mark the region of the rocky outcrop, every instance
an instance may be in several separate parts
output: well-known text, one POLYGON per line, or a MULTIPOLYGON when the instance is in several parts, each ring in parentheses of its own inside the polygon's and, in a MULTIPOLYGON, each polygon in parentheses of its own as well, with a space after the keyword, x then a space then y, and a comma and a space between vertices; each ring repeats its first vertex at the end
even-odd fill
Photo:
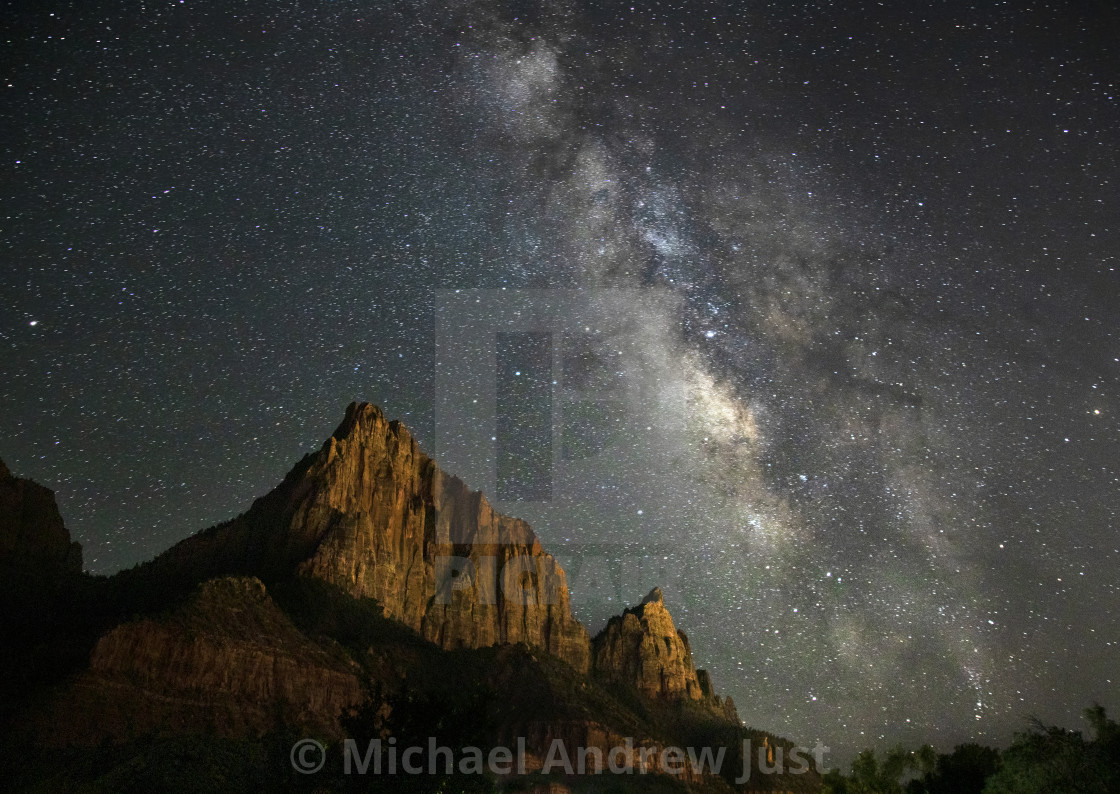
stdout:
POLYGON ((79 574, 82 568, 81 545, 72 541, 58 510, 53 491, 29 480, 14 477, 4 463, 0 460, 0 568, 48 574, 79 574))
POLYGON ((620 616, 611 619, 593 642, 593 660, 596 671, 615 679, 632 683, 644 694, 652 698, 700 700, 704 695, 693 664, 691 652, 686 635, 675 628, 671 616, 665 606, 660 588, 655 588, 638 606, 628 609, 620 616))
POLYGON ((274 491, 256 502, 246 515, 184 541, 157 560, 153 570, 175 576, 186 570, 196 582, 223 573, 257 575, 268 581, 295 573, 317 577, 339 586, 353 595, 377 598, 385 612, 445 648, 475 648, 504 643, 523 643, 544 649, 582 671, 589 669, 590 646, 587 631, 571 615, 565 572, 544 550, 526 522, 494 512, 484 496, 442 470, 423 453, 402 423, 388 421, 377 406, 350 404, 343 422, 318 453, 305 458, 274 491))
POLYGON ((634 684, 640 692, 654 699, 707 701, 739 722, 732 702, 720 700, 713 692, 707 672, 695 670, 687 635, 676 628, 664 602, 661 588, 654 588, 638 606, 628 609, 620 616, 612 618, 592 642, 593 665, 597 672, 613 680, 634 684))
POLYGON ((189 604, 166 619, 143 619, 119 625, 100 638, 91 655, 89 669, 67 686, 36 721, 39 732, 47 744, 94 744, 101 740, 126 741, 149 735, 163 735, 202 730, 233 737, 263 733, 281 726, 299 727, 339 736, 339 716, 365 699, 358 666, 344 655, 332 655, 303 635, 273 603, 259 579, 227 578, 206 582, 189 604))

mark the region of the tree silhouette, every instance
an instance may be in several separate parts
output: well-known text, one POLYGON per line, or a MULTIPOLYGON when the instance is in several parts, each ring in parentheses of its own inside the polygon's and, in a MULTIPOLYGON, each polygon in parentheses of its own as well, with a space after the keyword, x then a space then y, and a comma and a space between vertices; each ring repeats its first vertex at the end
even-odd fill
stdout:
POLYGON ((985 794, 1103 794, 1120 790, 1120 726, 1108 717, 1103 707, 1095 705, 1083 713, 1094 734, 1093 740, 1086 740, 1080 731, 1072 731, 1054 726, 1046 726, 1036 719, 1032 721, 1031 730, 1019 735, 1003 755, 1001 768, 991 777, 983 790, 985 794))

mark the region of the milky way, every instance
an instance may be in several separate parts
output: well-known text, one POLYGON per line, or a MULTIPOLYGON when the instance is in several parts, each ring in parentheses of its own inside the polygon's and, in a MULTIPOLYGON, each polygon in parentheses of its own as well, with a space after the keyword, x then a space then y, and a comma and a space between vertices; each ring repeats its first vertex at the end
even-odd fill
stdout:
POLYGON ((1104 7, 975 8, 954 3, 861 6, 560 3, 211 4, 178 2, 120 6, 33 4, 11 15, 5 36, 0 349, 0 454, 14 471, 53 487, 92 572, 106 573, 149 557, 187 534, 242 511, 330 432, 352 398, 381 404, 454 472, 493 495, 501 510, 526 517, 569 569, 577 615, 592 629, 659 583, 697 658, 750 724, 847 753, 869 745, 1005 741, 1030 713, 1077 728, 1079 711, 1096 699, 1116 711, 1120 648, 1118 406, 1118 59, 1107 35, 1120 21, 1104 7), (557 462, 550 500, 502 500, 494 491, 492 397, 468 402, 471 367, 440 358, 441 344, 481 361, 494 350, 454 344, 472 321, 494 332, 549 330, 556 355, 557 462))

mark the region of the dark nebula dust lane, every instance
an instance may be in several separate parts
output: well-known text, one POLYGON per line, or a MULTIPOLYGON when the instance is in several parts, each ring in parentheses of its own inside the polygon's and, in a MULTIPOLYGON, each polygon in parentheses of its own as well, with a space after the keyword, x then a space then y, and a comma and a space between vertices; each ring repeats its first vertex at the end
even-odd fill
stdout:
POLYGON ((0 66, 6 125, 0 133, 0 440, 12 471, 51 486, 92 571, 104 574, 146 559, 189 533, 241 512, 331 431, 350 399, 371 400, 405 422, 448 469, 493 494, 500 510, 526 518, 568 567, 576 612, 592 629, 660 583, 698 658, 751 724, 848 753, 869 745, 1006 741, 1029 714, 1077 728, 1081 709, 1098 700, 1115 713, 1120 655, 1118 388, 1120 58, 1108 38, 1120 21, 1107 4, 899 4, 399 3, 51 3, 21 4, 7 17, 0 66), (551 498, 526 500, 496 484, 490 437, 441 345, 470 364, 496 354, 466 331, 525 333, 544 323, 558 382, 543 398, 558 417, 551 498))

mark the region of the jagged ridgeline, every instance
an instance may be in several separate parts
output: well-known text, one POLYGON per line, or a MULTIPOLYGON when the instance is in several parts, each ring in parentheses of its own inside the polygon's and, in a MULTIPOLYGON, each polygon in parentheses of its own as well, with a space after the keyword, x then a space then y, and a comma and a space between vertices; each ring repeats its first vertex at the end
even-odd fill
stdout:
MULTIPOLYGON (((695 668, 688 638, 675 627, 659 589, 612 621, 593 639, 572 614, 564 571, 524 521, 495 512, 482 494, 438 468, 399 422, 391 422, 372 404, 352 404, 334 434, 244 514, 181 542, 149 563, 105 579, 80 574, 80 549, 71 544, 50 492, 0 471, 0 563, 49 589, 49 599, 13 604, 6 619, 31 639, 8 649, 3 659, 8 674, 65 645, 55 664, 9 689, 5 733, 30 785, 58 768, 57 758, 34 748, 63 748, 64 774, 82 782, 114 775, 156 775, 152 754, 171 754, 193 771, 201 789, 214 774, 228 783, 244 777, 248 790, 308 781, 294 771, 287 755, 294 739, 310 735, 337 749, 344 740, 426 744, 430 737, 455 747, 524 747, 528 773, 546 766, 557 743, 574 763, 582 751, 589 766, 625 744, 653 754, 648 777, 610 776, 612 787, 724 790, 743 773, 743 739, 768 748, 788 742, 743 728, 732 700, 715 695, 709 675, 695 668), (686 758, 673 776, 657 762, 666 747, 727 748, 720 772, 686 758)), ((339 750, 318 781, 339 788, 406 790, 417 781, 345 776, 339 750)), ((740 790, 816 791, 820 777, 810 774, 754 776, 740 790)), ((599 775, 559 775, 572 789, 603 784, 599 775)), ((493 788, 496 778, 476 775, 468 784, 493 788)))

